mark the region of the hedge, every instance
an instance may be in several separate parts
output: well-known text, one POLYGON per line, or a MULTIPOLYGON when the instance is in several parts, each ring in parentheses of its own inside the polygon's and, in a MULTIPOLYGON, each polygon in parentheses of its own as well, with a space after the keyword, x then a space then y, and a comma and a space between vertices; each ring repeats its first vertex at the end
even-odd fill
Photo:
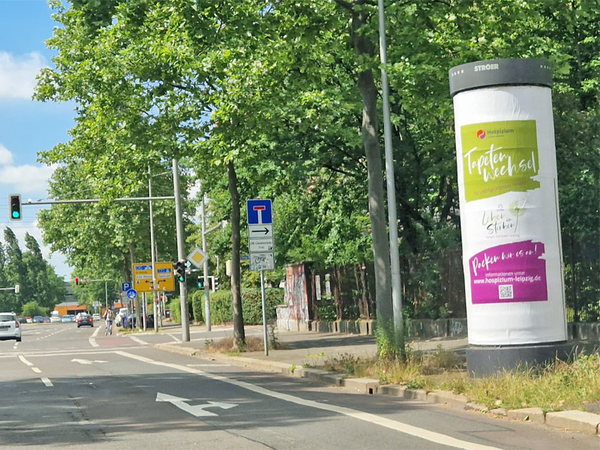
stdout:
MULTIPOLYGON (((232 295, 230 290, 220 290, 215 292, 210 292, 211 312, 211 323, 214 325, 233 321, 232 306, 232 295)), ((242 290, 242 304, 244 324, 251 325, 262 324, 262 302, 260 289, 254 289, 246 288, 242 290)), ((284 296, 284 290, 276 288, 265 289, 266 313, 267 320, 272 319, 276 319, 276 306, 283 304, 284 296)), ((200 311, 204 311, 204 295, 199 295, 201 303, 200 311)))

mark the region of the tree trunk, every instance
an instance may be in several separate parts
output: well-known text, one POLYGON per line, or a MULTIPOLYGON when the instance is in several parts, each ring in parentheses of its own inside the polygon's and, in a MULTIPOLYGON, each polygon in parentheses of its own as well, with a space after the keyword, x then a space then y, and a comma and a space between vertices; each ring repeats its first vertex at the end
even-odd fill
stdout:
MULTIPOLYGON (((358 73, 358 85, 362 100, 363 106, 362 137, 367 160, 368 180, 369 210, 372 232, 374 258, 376 314, 379 326, 393 333, 393 310, 391 294, 391 276, 389 243, 385 218, 385 212, 382 161, 381 150, 379 140, 379 129, 377 105, 377 92, 372 71, 367 69, 358 73)), ((372 58, 375 53, 375 47, 368 37, 362 35, 357 31, 366 23, 367 17, 362 8, 353 7, 352 12, 352 38, 357 55, 372 58)), ((386 332, 393 343, 395 338, 386 332)))
POLYGON ((240 251, 241 244, 240 229, 240 202, 237 184, 237 178, 233 161, 229 161, 227 164, 228 184, 232 206, 231 225, 232 223, 232 261, 231 284, 232 300, 233 322, 233 342, 235 347, 241 347, 245 346, 245 333, 242 307, 241 288, 240 251))

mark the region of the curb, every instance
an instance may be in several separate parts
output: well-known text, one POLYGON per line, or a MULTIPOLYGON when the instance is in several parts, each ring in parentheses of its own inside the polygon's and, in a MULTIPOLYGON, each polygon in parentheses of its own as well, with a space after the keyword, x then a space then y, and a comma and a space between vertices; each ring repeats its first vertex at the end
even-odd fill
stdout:
POLYGON ((339 374, 318 369, 306 368, 300 365, 241 357, 233 357, 215 353, 208 353, 197 349, 171 344, 154 344, 153 347, 165 351, 203 359, 222 362, 254 370, 276 373, 297 378, 305 378, 340 387, 364 394, 391 396, 437 404, 445 404, 456 408, 483 413, 488 413, 514 420, 547 425, 555 428, 600 436, 600 415, 576 410, 544 413, 541 408, 530 408, 511 410, 500 408, 490 410, 485 406, 470 401, 466 396, 452 393, 448 391, 436 390, 429 392, 422 389, 410 389, 404 386, 396 385, 380 385, 379 380, 363 378, 349 378, 339 374))

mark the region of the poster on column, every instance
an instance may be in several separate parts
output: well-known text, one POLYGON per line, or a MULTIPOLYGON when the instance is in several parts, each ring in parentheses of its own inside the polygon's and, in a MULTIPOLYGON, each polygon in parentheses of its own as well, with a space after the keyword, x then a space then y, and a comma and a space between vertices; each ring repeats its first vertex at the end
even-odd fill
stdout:
POLYGON ((545 247, 543 243, 520 239, 526 228, 541 226, 541 218, 531 214, 521 220, 521 229, 519 229, 519 218, 535 208, 527 202, 532 198, 528 193, 540 188, 540 182, 535 178, 539 173, 539 155, 537 141, 536 124, 534 120, 512 120, 472 124, 461 127, 462 155, 466 209, 473 210, 467 204, 477 201, 475 217, 481 219, 477 232, 473 233, 471 241, 474 246, 485 249, 469 257, 468 263, 470 276, 471 298, 473 304, 513 302, 546 301, 548 297, 547 292, 545 259, 543 259, 545 247))

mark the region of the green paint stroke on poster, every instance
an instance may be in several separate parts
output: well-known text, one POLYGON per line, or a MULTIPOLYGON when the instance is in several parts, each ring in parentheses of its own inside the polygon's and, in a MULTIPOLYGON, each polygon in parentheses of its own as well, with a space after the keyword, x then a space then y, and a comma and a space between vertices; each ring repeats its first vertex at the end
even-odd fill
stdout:
POLYGON ((522 192, 539 188, 541 184, 532 178, 539 173, 539 157, 537 143, 536 124, 535 120, 521 120, 517 121, 508 121, 490 122, 461 126, 463 167, 466 202, 470 201, 491 198, 509 192, 522 192))

